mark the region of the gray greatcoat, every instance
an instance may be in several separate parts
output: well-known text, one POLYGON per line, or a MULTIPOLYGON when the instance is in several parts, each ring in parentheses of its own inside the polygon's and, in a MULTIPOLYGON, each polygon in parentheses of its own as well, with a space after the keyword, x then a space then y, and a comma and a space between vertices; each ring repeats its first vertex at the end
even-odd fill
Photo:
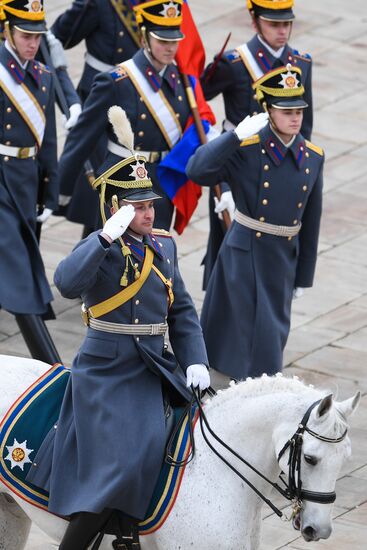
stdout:
POLYGON ((227 181, 232 190, 237 209, 247 216, 273 224, 289 226, 302 222, 302 228, 297 236, 290 239, 254 231, 234 221, 226 235, 210 278, 203 306, 201 321, 211 367, 234 378, 243 379, 249 376, 258 376, 264 373, 273 374, 281 370, 283 351, 289 332, 292 292, 295 287, 312 287, 316 260, 322 197, 322 170, 324 158, 322 151, 303 139, 300 133, 289 148, 285 147, 267 125, 259 135, 244 141, 241 147, 235 132, 228 132, 198 149, 195 155, 190 159, 187 170, 188 176, 199 184, 212 186, 221 181, 227 181))
MULTIPOLYGON (((173 305, 168 309, 167 291, 161 280, 152 270, 144 285, 133 298, 118 308, 100 318, 101 320, 135 325, 168 322, 169 336, 179 367, 171 354, 164 354, 164 336, 132 336, 97 331, 90 328, 72 365, 71 376, 65 395, 54 443, 52 465, 50 474, 50 450, 53 446, 51 435, 47 451, 47 440, 35 459, 36 466, 31 467, 29 481, 50 490, 49 511, 65 516, 80 511, 98 512, 107 507, 117 509, 138 518, 144 517, 163 460, 166 434, 162 392, 164 386, 168 386, 185 399, 190 399, 190 394, 185 385, 185 370, 191 363, 208 363, 201 329, 193 303, 186 290, 178 268, 175 242, 168 236, 152 235, 144 238, 145 244, 154 250, 154 263, 167 278, 171 278, 175 297, 173 305)), ((81 297, 88 308, 108 298, 121 290, 120 279, 125 265, 120 246, 116 241, 109 248, 97 232, 80 242, 71 254, 59 264, 55 274, 55 284, 65 298, 81 297)), ((126 238, 125 242, 130 244, 136 262, 141 266, 141 253, 144 245, 135 240, 126 238)))
MULTIPOLYGON (((57 156, 56 145, 56 132, 54 106, 54 90, 52 76, 49 70, 37 61, 29 62, 25 71, 3 44, 0 48, 0 63, 5 67, 17 85, 24 83, 33 95, 46 117, 46 125, 45 132, 40 150, 33 158, 19 158, 0 154, 0 271, 1 275, 0 294, 0 307, 17 314, 45 314, 52 296, 45 272, 35 233, 39 185, 43 186, 41 201, 48 208, 55 209, 57 205, 58 189, 56 175, 57 156)), ((3 89, 0 86, 0 143, 12 147, 34 147, 36 140, 29 127, 3 89)))

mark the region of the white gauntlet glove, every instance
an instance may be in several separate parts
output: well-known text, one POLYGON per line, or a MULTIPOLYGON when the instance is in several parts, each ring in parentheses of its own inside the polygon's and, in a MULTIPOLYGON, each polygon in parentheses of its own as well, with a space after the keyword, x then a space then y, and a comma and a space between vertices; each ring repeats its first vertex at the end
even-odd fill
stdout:
POLYGON ((220 199, 214 197, 215 206, 214 210, 215 214, 216 212, 221 220, 223 216, 220 214, 225 210, 227 210, 229 214, 231 219, 233 219, 235 209, 235 205, 231 191, 226 191, 221 194, 220 199))
POLYGON ((69 204, 71 200, 71 196, 65 195, 60 194, 59 196, 59 200, 58 201, 59 207, 63 207, 68 205, 69 204))
POLYGON ((135 216, 135 208, 130 203, 129 205, 123 206, 107 220, 103 228, 102 233, 106 234, 109 238, 113 241, 120 237, 124 233, 131 222, 135 216))
POLYGON ((187 387, 194 386, 194 388, 198 387, 202 391, 207 388, 210 384, 210 376, 208 370, 206 366, 202 364, 193 364, 188 367, 186 371, 186 379, 187 377, 186 385, 187 387))
POLYGON ((40 223, 44 223, 50 216, 53 212, 54 211, 48 208, 44 208, 42 213, 41 214, 37 216, 36 220, 40 223))
POLYGON ((242 120, 234 130, 234 131, 237 136, 241 141, 257 133, 267 124, 269 116, 268 113, 260 113, 251 117, 249 115, 243 120, 242 120))
POLYGON ((71 115, 67 119, 65 115, 62 115, 62 122, 63 126, 66 130, 70 130, 77 122, 82 110, 81 104, 77 103, 70 105, 69 111, 71 115))
POLYGON ((46 33, 46 37, 49 48, 50 56, 55 69, 63 68, 67 68, 68 64, 63 47, 60 41, 54 35, 50 29, 46 33))
POLYGON ((296 299, 302 297, 304 293, 304 288, 300 287, 295 287, 293 290, 293 299, 296 299))

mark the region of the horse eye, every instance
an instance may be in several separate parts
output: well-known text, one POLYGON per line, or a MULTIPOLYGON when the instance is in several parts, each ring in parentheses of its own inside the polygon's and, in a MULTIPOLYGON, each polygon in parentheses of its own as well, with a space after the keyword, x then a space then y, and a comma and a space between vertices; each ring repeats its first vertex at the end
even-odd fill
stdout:
POLYGON ((305 462, 313 466, 315 466, 316 465, 318 461, 316 457, 309 455, 304 455, 304 458, 305 462))

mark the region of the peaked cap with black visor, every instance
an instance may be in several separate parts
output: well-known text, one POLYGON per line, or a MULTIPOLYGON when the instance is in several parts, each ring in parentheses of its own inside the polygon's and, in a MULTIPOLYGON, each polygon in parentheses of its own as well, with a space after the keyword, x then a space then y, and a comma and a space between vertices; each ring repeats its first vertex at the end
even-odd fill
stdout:
POLYGON ((280 67, 267 73, 262 77, 254 82, 253 87, 258 102, 266 112, 268 107, 273 107, 279 109, 304 109, 309 106, 303 98, 304 90, 301 80, 302 73, 300 68, 287 63, 287 67, 280 67))
POLYGON ((293 21, 295 18, 292 8, 294 4, 294 0, 247 0, 247 8, 255 17, 259 17, 266 20, 278 22, 285 21, 293 21))
POLYGON ((149 41, 149 35, 159 40, 168 41, 179 41, 183 39, 184 35, 180 29, 182 22, 182 8, 183 0, 153 0, 136 5, 133 9, 135 13, 136 19, 143 37, 149 41))
POLYGON ((31 34, 37 34, 46 32, 45 14, 43 4, 43 0, 0 0, 0 21, 5 21, 5 28, 14 28, 23 32, 31 34))

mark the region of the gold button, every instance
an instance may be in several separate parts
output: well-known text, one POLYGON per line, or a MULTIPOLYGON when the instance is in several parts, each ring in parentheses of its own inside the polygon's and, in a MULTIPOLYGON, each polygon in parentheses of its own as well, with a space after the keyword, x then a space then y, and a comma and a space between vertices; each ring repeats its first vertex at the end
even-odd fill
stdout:
POLYGON ((307 185, 304 185, 302 189, 304 190, 302 191, 307 191, 308 188, 307 185))
POLYGON ((9 159, 9 157, 7 156, 6 157, 5 155, 4 160, 6 163, 9 159))
POLYGON ((307 175, 308 174, 310 173, 310 169, 308 168, 307 167, 305 171, 307 175))
POLYGON ((255 93, 253 96, 254 101, 255 100, 257 100, 257 97, 255 93))
POLYGON ((142 120, 145 120, 147 116, 145 113, 142 113, 140 117, 142 120))
POLYGON ((307 152, 306 151, 305 156, 308 158, 309 157, 309 153, 307 152))
POLYGON ((123 48, 119 47, 118 49, 117 47, 117 52, 120 53, 123 51, 123 48))
POLYGON ((182 101, 183 99, 181 95, 179 95, 178 98, 179 101, 182 101))
POLYGON ((293 224, 296 225, 297 225, 298 221, 296 218, 294 221, 293 219, 293 224))
POLYGON ((44 105, 42 106, 43 110, 46 110, 46 105, 44 105))
POLYGON ((138 134, 139 138, 140 137, 144 136, 144 131, 139 131, 138 134))
POLYGON ((268 200, 267 199, 263 199, 262 202, 263 205, 267 205, 268 204, 268 200))
POLYGON ((140 340, 139 336, 137 336, 136 339, 137 342, 141 341, 140 340))
POLYGON ((292 239, 292 237, 288 237, 288 240, 291 241, 292 239))
POLYGON ((260 232, 256 232, 256 237, 259 238, 261 237, 262 233, 260 232))
POLYGON ((46 86, 42 86, 42 88, 41 88, 43 92, 46 92, 47 89, 46 86))
POLYGON ((181 82, 180 78, 179 80, 178 78, 177 83, 180 84, 181 82))
POLYGON ((9 145, 7 146, 11 145, 11 141, 6 141, 5 145, 9 145))
POLYGON ((12 108, 11 107, 7 107, 6 111, 7 113, 11 113, 12 112, 12 108))
POLYGON ((135 146, 135 150, 141 150, 141 146, 135 146))
POLYGON ((176 117, 179 118, 180 117, 180 113, 176 113, 176 117))
POLYGON ((267 164, 264 165, 264 170, 267 171, 269 170, 269 165, 267 164))
POLYGON ((267 180, 263 185, 264 185, 264 188, 269 188, 270 184, 267 180))
POLYGON ((261 150, 262 154, 265 154, 266 153, 265 149, 263 149, 261 150))
POLYGON ((49 177, 45 176, 44 178, 44 182, 48 183, 49 181, 49 177))
POLYGON ((297 206, 299 207, 297 208, 301 208, 303 205, 302 201, 301 203, 300 201, 297 206))
POLYGON ((13 127, 12 126, 11 124, 6 124, 6 129, 9 130, 13 127))
POLYGON ((143 97, 140 96, 139 98, 142 103, 144 101, 143 97))
POLYGON ((167 263, 170 264, 170 260, 171 259, 167 258, 167 263))
POLYGON ((139 319, 136 318, 134 322, 136 323, 134 324, 138 324, 139 323, 139 319))
POLYGON ((136 305, 139 305, 140 301, 138 298, 135 302, 136 305))
POLYGON ((262 215, 259 219, 259 221, 264 222, 265 221, 265 217, 263 216, 262 215))
POLYGON ((119 31, 119 36, 122 36, 120 37, 124 36, 124 31, 119 31))

